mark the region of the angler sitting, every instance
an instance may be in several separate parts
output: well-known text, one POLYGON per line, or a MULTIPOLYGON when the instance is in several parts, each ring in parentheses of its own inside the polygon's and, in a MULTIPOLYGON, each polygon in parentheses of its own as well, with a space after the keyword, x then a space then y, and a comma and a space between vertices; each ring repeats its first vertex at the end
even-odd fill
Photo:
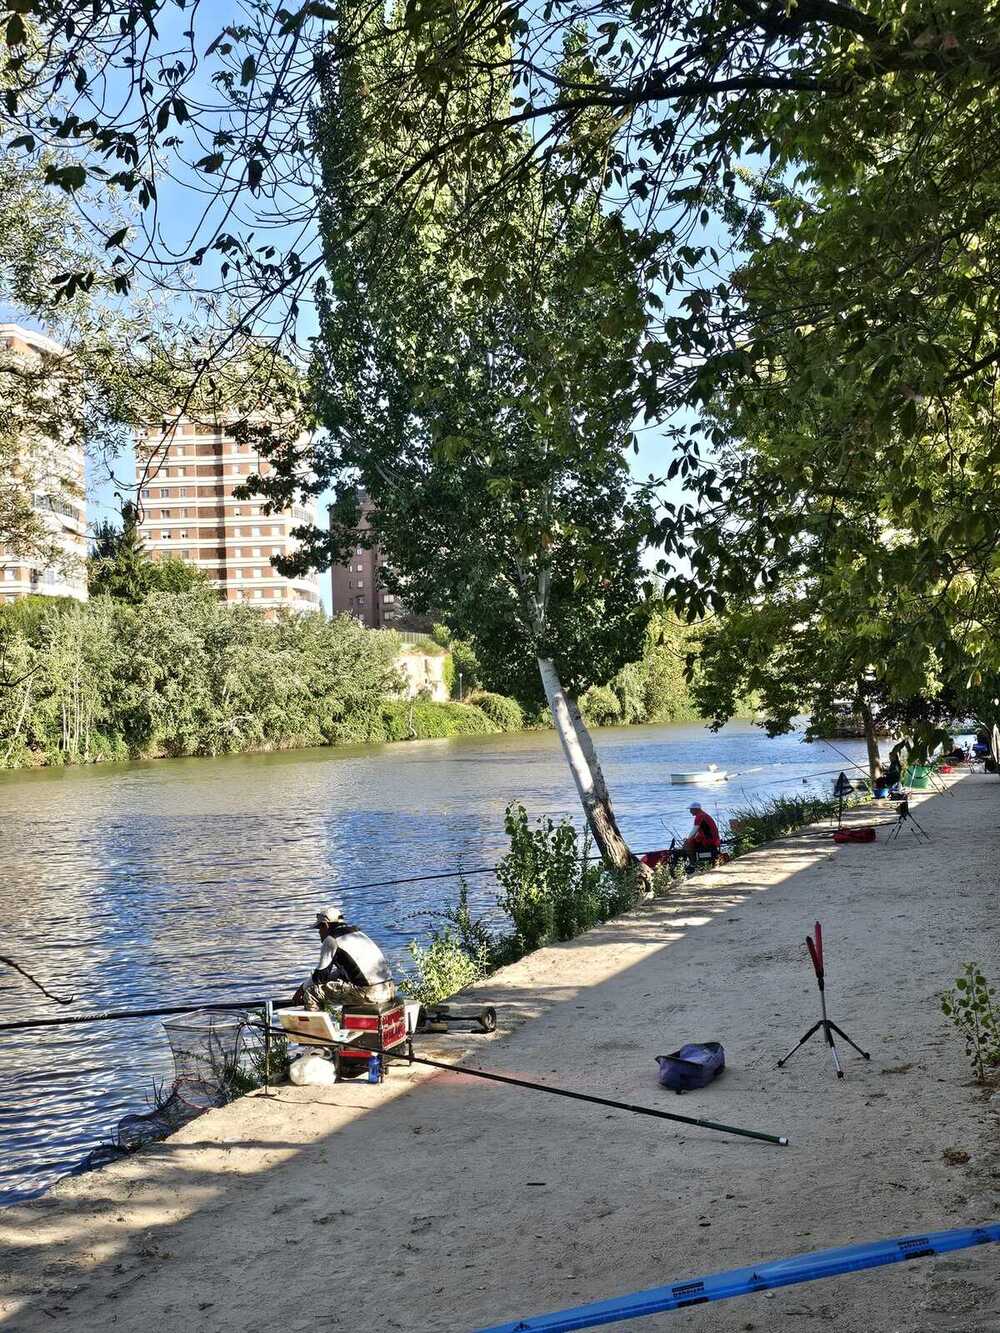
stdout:
POLYGON ((697 864, 700 854, 709 853, 713 861, 718 857, 721 849, 721 839, 717 823, 698 802, 693 802, 689 807, 694 819, 694 829, 684 843, 684 849, 691 864, 697 864))
POLYGON ((313 1011, 319 1010, 325 1003, 341 1004, 350 1003, 383 1004, 396 998, 396 989, 387 960, 378 945, 360 929, 346 922, 338 909, 330 908, 317 913, 316 924, 321 940, 321 951, 318 966, 296 992, 292 1003, 313 1011))

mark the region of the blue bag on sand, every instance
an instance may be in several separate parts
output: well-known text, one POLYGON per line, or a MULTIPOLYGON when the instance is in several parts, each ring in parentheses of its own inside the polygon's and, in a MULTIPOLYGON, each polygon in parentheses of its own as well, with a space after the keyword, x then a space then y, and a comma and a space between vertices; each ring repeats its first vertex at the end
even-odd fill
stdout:
POLYGON ((724 1049, 720 1043, 709 1042, 700 1044, 686 1044, 670 1055, 656 1057, 659 1068, 659 1083, 679 1093, 705 1087, 723 1071, 725 1063, 724 1049))

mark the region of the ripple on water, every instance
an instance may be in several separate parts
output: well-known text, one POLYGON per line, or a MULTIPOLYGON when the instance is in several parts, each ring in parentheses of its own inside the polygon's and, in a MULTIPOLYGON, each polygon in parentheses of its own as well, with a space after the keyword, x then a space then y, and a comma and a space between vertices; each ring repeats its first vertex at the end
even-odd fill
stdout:
MULTIPOLYGON (((312 969, 317 944, 310 922, 317 906, 333 900, 379 940, 397 963, 405 962, 407 942, 427 935, 430 915, 455 899, 453 879, 356 889, 351 886, 444 870, 492 866, 503 849, 502 815, 509 800, 523 798, 532 815, 576 815, 575 792, 553 735, 531 734, 367 749, 325 750, 0 775, 5 872, 0 891, 0 935, 5 949, 59 992, 75 994, 74 1012, 281 993, 312 969)), ((163 1029, 155 1019, 4 1034, 0 1047, 2 1157, 0 1161, 0 1203, 31 1197, 75 1166, 127 1113, 143 1110, 172 1067, 163 1029)), ((720 814, 754 796, 796 789, 802 775, 840 767, 841 759, 825 746, 803 746, 797 736, 770 740, 759 730, 738 724, 713 737, 698 725, 606 730, 597 737, 622 828, 636 849, 662 846, 685 829, 691 790, 669 787, 669 772, 714 762, 729 770, 761 769, 699 796, 707 808, 720 814)), ((0 971, 0 1019, 51 1016, 56 1010, 9 973, 0 971)), ((477 912, 495 912, 495 884, 482 875, 470 878, 470 897, 477 912)), ((837 742, 863 763, 862 742, 837 742)))

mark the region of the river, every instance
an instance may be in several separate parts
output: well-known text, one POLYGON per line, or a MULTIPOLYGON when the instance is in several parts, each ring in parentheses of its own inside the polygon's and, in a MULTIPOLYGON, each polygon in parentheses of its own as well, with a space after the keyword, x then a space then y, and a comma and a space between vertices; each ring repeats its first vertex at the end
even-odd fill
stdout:
MULTIPOLYGON (((431 913, 454 900, 454 879, 365 888, 371 882, 493 864, 504 848, 503 811, 519 797, 532 816, 578 814, 574 789, 553 733, 539 732, 495 737, 0 774, 3 879, 0 885, 0 949, 28 967, 53 991, 77 997, 70 1012, 275 995, 310 972, 318 947, 312 921, 316 908, 333 902, 378 939, 397 962, 405 962, 407 941, 427 935, 431 913)), ((144 1110, 155 1081, 168 1077, 172 1067, 161 1024, 149 1019, 0 1034, 1 1203, 36 1195, 76 1165, 129 1111, 144 1110)), ((669 786, 669 773, 714 763, 741 776, 696 794, 718 816, 756 796, 801 791, 803 777, 829 791, 829 771, 848 766, 825 742, 806 746, 797 735, 771 740, 750 724, 732 724, 715 737, 697 723, 601 730, 596 736, 622 829, 636 851, 660 847, 688 830, 693 789, 669 786)), ((0 966, 0 1019, 55 1015, 59 1010, 7 969, 0 966)), ((470 900, 479 911, 493 910, 496 890, 489 875, 472 875, 470 900)), ((863 742, 837 741, 839 749, 864 764, 863 742)))

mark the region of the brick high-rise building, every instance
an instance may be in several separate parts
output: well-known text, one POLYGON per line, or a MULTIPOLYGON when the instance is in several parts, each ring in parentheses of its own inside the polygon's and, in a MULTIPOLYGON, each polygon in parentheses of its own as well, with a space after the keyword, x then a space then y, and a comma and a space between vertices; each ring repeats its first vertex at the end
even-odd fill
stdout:
MULTIPOLYGON (((368 547, 358 544, 347 564, 333 566, 331 570, 332 609, 334 614, 350 614, 370 629, 392 628, 407 614, 396 597, 382 587, 380 573, 383 563, 381 546, 368 547)), ((363 493, 360 497, 361 515, 359 526, 363 532, 370 528, 366 516, 373 506, 363 493)))
MULTIPOLYGON (((68 597, 83 600, 87 599, 86 558, 85 469, 83 442, 75 437, 56 439, 33 428, 32 422, 25 420, 18 438, 18 456, 14 464, 14 475, 6 480, 30 496, 32 508, 44 531, 44 543, 56 556, 50 562, 41 552, 16 554, 0 547, 0 602, 9 602, 31 594, 68 597)), ((0 357, 22 359, 30 372, 52 364, 52 397, 67 392, 58 375, 58 360, 65 355, 65 349, 46 336, 11 323, 0 324, 0 357)), ((49 391, 44 384, 40 391, 45 394, 49 391)))
POLYGON ((223 425, 183 420, 168 430, 150 430, 137 444, 137 468, 155 451, 155 461, 141 492, 143 541, 153 558, 177 557, 205 572, 227 602, 249 602, 265 612, 283 608, 301 611, 321 609, 318 579, 314 574, 295 578, 281 577, 270 563, 270 556, 291 553, 296 544, 290 533, 293 526, 315 523, 314 507, 296 506, 279 514, 265 514, 260 500, 238 501, 232 492, 249 473, 266 474, 267 465, 252 448, 238 443, 223 425))

